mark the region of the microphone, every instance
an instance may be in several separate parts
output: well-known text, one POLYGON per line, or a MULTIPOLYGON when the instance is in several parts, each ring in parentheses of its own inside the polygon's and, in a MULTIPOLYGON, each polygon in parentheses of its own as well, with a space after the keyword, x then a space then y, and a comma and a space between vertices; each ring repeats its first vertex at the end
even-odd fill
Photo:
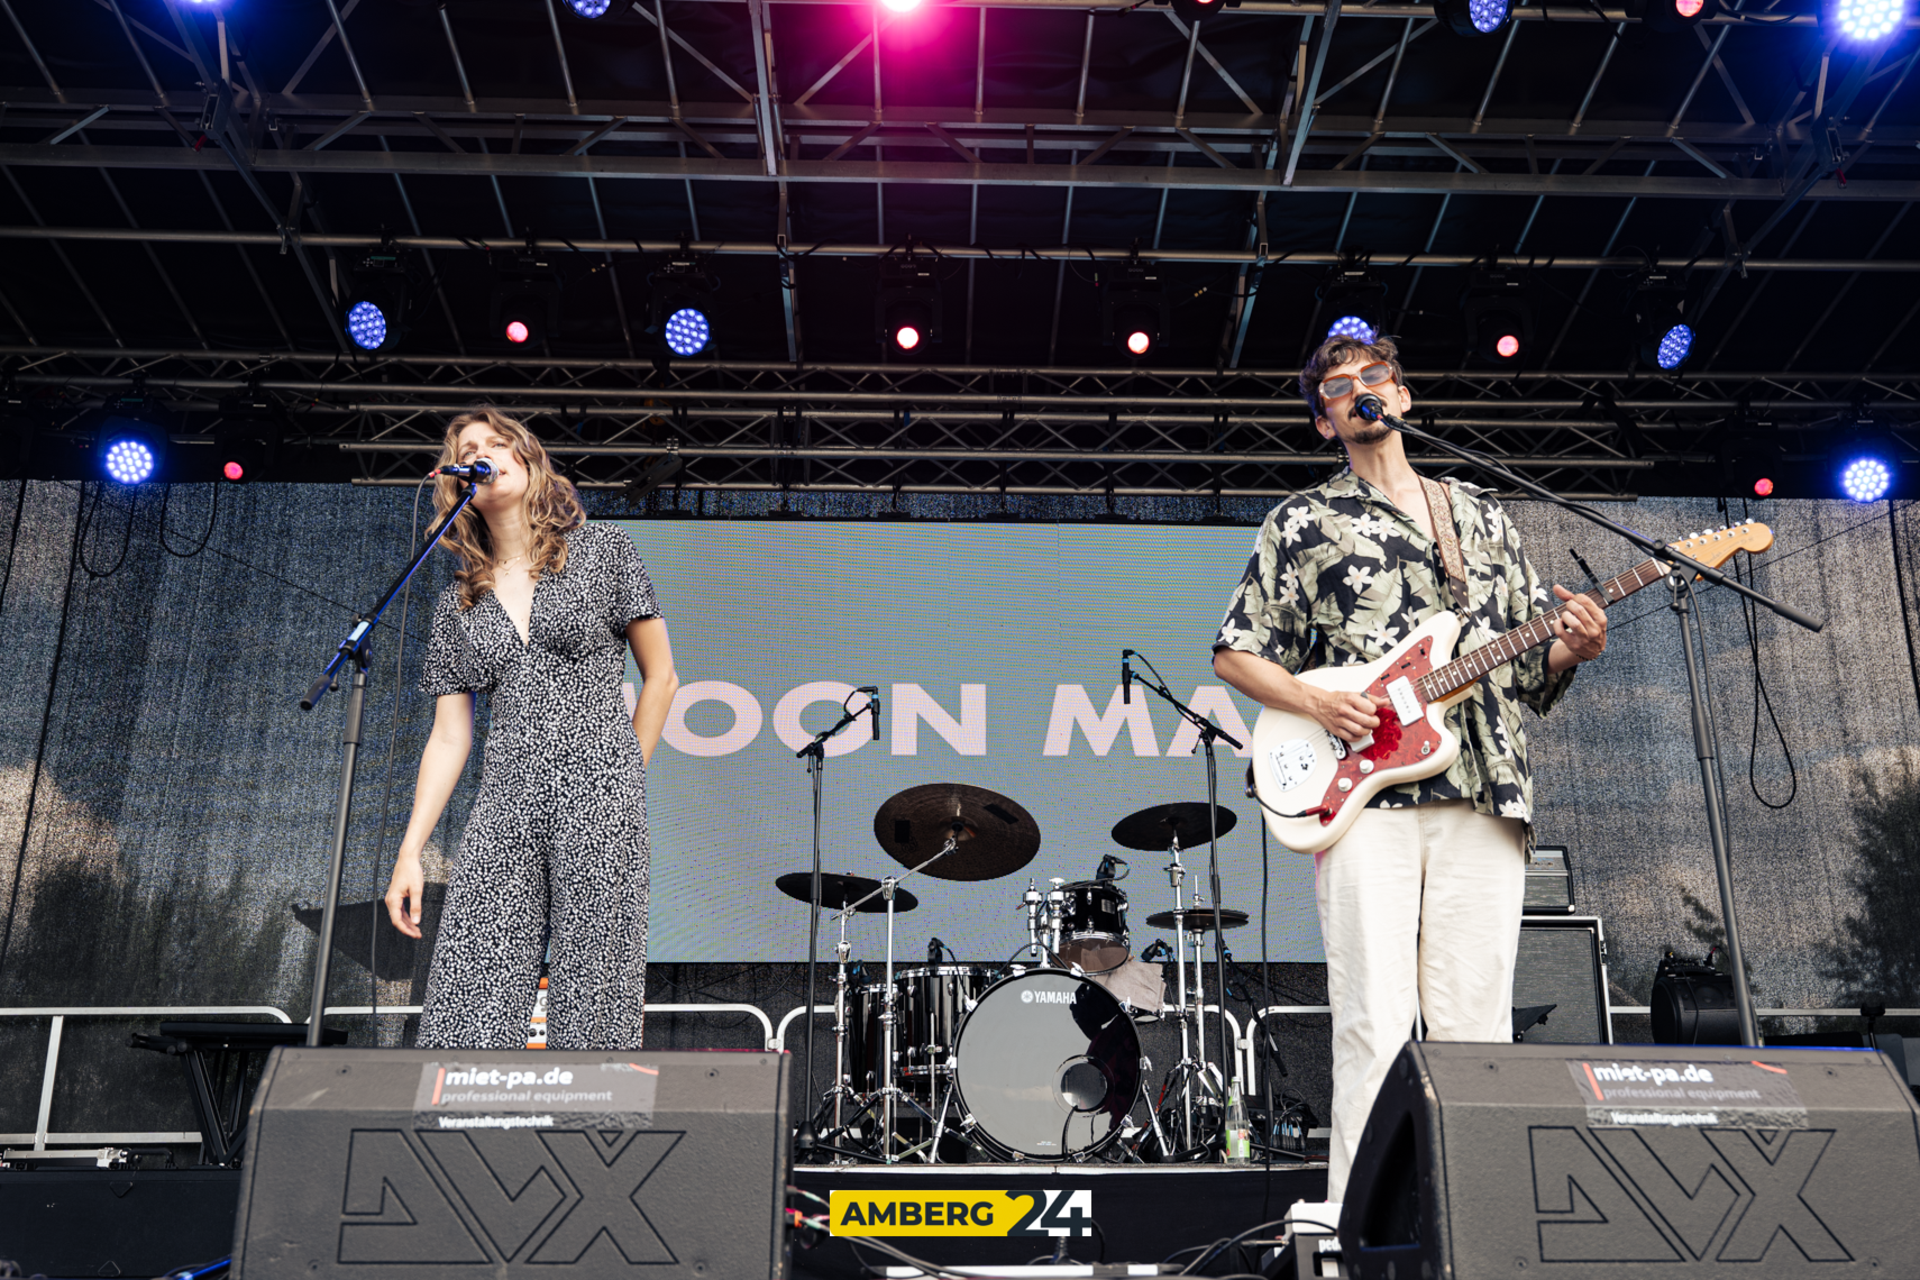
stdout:
POLYGON ((927 962, 931 965, 938 965, 941 961, 945 943, 939 938, 935 936, 930 938, 927 947, 927 962))
POLYGON ((881 700, 879 696, 877 687, 865 686, 858 690, 869 693, 869 707, 872 731, 872 741, 879 742, 881 734, 880 716, 881 712, 881 700))
POLYGON ((1104 855, 1098 865, 1094 879, 1098 881, 1112 882, 1117 868, 1116 859, 1111 855, 1104 855))
POLYGON ((1129 649, 1123 649, 1122 672, 1122 685, 1123 705, 1130 705, 1130 688, 1132 680, 1130 661, 1133 651, 1129 649))
POLYGON ((484 459, 477 459, 470 465, 450 464, 439 467, 432 472, 432 476, 449 476, 467 480, 477 484, 490 483, 496 478, 497 472, 491 463, 484 459))
POLYGON ((1366 421, 1377 422, 1389 414, 1384 401, 1376 395, 1368 393, 1358 397, 1355 403, 1354 412, 1366 421))

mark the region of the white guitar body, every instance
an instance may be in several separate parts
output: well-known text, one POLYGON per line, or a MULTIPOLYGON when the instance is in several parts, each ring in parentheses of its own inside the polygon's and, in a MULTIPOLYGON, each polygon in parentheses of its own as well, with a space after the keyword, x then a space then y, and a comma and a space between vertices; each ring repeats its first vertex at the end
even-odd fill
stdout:
POLYGON ((1269 829, 1281 845, 1301 853, 1317 853, 1338 841, 1373 796, 1392 784, 1439 774, 1459 756, 1460 740, 1444 723, 1445 710, 1468 691, 1462 690, 1443 702, 1427 702, 1416 692, 1419 678, 1450 660, 1461 628, 1453 612, 1441 612, 1424 622, 1386 656, 1368 664, 1320 667, 1296 678, 1321 689, 1365 694, 1390 701, 1378 711, 1382 725, 1360 744, 1346 744, 1309 717, 1264 707, 1252 732, 1252 763, 1255 785, 1269 829))

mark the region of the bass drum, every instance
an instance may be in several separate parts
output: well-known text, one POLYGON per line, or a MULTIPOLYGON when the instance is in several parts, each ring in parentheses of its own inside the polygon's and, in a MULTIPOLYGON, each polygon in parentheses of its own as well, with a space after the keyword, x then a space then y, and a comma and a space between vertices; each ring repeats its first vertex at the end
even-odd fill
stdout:
POLYGON ((957 1040, 955 1081, 961 1115, 971 1117, 973 1135, 993 1154, 1003 1158, 1059 1159, 1094 1152, 1118 1139, 1142 1086, 1140 1044, 1133 1022, 1116 997, 1094 983, 1058 969, 1040 969, 1009 977, 985 991, 962 1026, 957 1040))

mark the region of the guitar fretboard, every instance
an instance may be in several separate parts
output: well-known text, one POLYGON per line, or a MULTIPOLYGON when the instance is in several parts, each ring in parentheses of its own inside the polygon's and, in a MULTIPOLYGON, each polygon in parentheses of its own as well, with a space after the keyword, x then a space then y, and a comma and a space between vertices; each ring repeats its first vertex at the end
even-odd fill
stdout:
MULTIPOLYGON (((1567 606, 1561 602, 1535 619, 1501 635, 1495 640, 1427 674, 1416 683, 1422 703, 1434 702, 1466 686, 1531 649, 1551 641, 1560 631, 1560 623, 1567 606)), ((1602 582, 1598 590, 1579 594, 1605 607, 1665 577, 1667 571, 1661 562, 1649 559, 1628 571, 1602 582)))

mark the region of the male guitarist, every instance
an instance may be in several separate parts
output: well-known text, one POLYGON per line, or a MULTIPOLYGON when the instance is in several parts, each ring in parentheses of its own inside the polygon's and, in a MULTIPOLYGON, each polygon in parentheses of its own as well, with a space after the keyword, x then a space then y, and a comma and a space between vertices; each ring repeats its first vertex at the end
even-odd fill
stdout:
MULTIPOLYGON (((1435 1040, 1508 1042, 1532 796, 1521 703, 1543 715, 1567 689, 1575 664, 1600 656, 1607 640, 1604 609, 1556 585, 1566 610, 1560 635, 1490 673, 1446 717, 1463 748, 1445 772, 1383 789, 1342 838, 1314 857, 1333 1026, 1333 1116, 1327 1199, 1339 1202, 1378 1087, 1419 1015, 1435 1040)), ((1355 412, 1363 396, 1377 396, 1389 413, 1405 416, 1412 404, 1393 342, 1333 338, 1316 351, 1299 379, 1320 435, 1343 445, 1350 466, 1332 479, 1287 499, 1268 514, 1214 645, 1215 673, 1258 703, 1308 717, 1347 742, 1364 742, 1393 710, 1362 694, 1319 689, 1293 676, 1310 665, 1378 660, 1421 621, 1451 607, 1463 617, 1462 650, 1471 650, 1549 610, 1550 602, 1501 506, 1472 485, 1425 482, 1411 469, 1400 433, 1355 412), (1450 580, 1436 518, 1457 533, 1460 582, 1450 580)))

